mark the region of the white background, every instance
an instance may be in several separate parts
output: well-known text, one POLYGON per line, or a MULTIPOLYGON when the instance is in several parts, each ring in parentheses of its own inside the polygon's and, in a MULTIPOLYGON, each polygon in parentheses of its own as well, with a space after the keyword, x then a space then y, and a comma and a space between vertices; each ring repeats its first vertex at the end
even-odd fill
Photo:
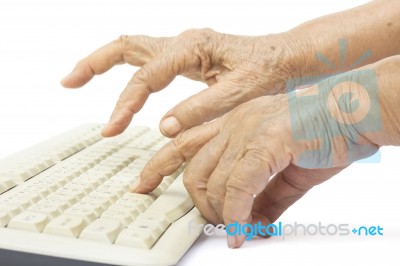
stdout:
MULTIPOLYGON (((128 66, 118 66, 79 90, 64 90, 58 81, 72 69, 76 61, 100 46, 124 34, 143 34, 156 36, 175 35, 189 28, 210 27, 218 31, 246 35, 261 35, 289 30, 300 23, 322 15, 349 8, 367 2, 363 0, 310 1, 283 0, 275 1, 247 0, 215 1, 177 1, 147 0, 133 1, 111 0, 50 1, 28 0, 1 0, 0 5, 0 157, 75 126, 88 122, 106 122, 120 92, 129 80, 135 68, 128 66)), ((383 148, 381 164, 356 164, 336 177, 314 189, 282 216, 281 221, 288 223, 296 221, 303 223, 347 223, 355 226, 368 225, 379 225, 384 228, 384 236, 380 237, 309 237, 299 236, 286 239, 253 240, 237 250, 228 250, 224 238, 202 236, 181 262, 182 265, 217 265, 226 264, 235 265, 256 263, 274 265, 399 265, 400 215, 399 211, 400 197, 398 190, 399 178, 396 165, 400 153, 398 148, 383 148)), ((159 120, 163 114, 181 100, 203 88, 203 84, 179 78, 164 91, 152 96, 140 114, 135 117, 134 123, 148 125, 157 129, 159 120)))

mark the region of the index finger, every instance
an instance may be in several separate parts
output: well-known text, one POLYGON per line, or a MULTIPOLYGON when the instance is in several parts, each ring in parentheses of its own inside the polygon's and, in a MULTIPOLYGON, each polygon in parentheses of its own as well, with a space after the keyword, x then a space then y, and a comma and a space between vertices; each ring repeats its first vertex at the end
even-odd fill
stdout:
POLYGON ((218 134, 219 130, 216 121, 195 127, 183 132, 167 144, 158 152, 152 157, 143 170, 140 176, 140 183, 132 186, 131 190, 138 193, 149 193, 161 183, 163 177, 173 174, 184 162, 188 161, 207 143, 215 136, 218 134))
POLYGON ((192 54, 191 52, 186 50, 183 52, 177 48, 173 49, 171 48, 144 65, 136 72, 127 86, 121 94, 112 114, 109 122, 103 130, 102 135, 106 137, 114 136, 122 132, 127 128, 133 117, 133 115, 140 111, 150 94, 162 90, 173 81, 173 79, 188 67, 198 65, 200 59, 192 54))
POLYGON ((126 63, 137 66, 141 66, 158 54, 160 54, 167 45, 165 44, 172 38, 156 38, 145 36, 130 36, 122 35, 117 39, 101 47, 85 58, 79 61, 73 71, 62 80, 61 83, 65 88, 77 88, 82 86, 92 79, 94 75, 98 75, 107 71, 116 65, 126 63))

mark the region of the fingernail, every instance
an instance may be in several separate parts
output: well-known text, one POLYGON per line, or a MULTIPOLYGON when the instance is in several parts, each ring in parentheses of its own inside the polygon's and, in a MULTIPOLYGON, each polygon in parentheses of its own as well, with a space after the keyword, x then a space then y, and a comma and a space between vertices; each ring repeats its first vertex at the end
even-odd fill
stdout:
POLYGON ((232 249, 236 248, 236 236, 232 236, 228 235, 227 237, 227 241, 228 247, 232 249))
POLYGON ((161 126, 161 131, 167 135, 172 136, 178 133, 182 130, 182 127, 178 120, 173 116, 171 116, 162 121, 161 126))
POLYGON ((131 192, 135 192, 140 182, 140 178, 139 178, 138 179, 137 178, 131 186, 130 189, 131 192))

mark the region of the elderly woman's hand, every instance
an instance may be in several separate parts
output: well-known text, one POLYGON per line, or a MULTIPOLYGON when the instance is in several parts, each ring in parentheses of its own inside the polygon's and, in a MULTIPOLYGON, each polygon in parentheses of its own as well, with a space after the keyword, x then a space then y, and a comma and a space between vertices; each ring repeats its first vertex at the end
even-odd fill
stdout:
POLYGON ((174 38, 154 38, 146 36, 123 36, 98 50, 79 62, 71 74, 62 80, 62 84, 66 87, 74 88, 82 86, 95 75, 104 73, 116 64, 126 63, 140 67, 122 93, 111 117, 110 122, 103 132, 103 136, 111 136, 121 133, 129 124, 134 114, 141 109, 149 95, 166 87, 178 74, 206 83, 209 87, 179 104, 165 115, 160 126, 161 131, 167 136, 174 136, 186 129, 218 117, 241 103, 260 96, 284 91, 286 80, 299 74, 296 67, 300 62, 301 55, 296 52, 296 47, 301 47, 297 43, 286 34, 282 34, 253 37, 237 36, 218 33, 209 29, 201 30, 189 30, 174 38))
MULTIPOLYGON (((196 206, 207 220, 214 224, 225 223, 255 224, 259 222, 265 225, 275 221, 285 210, 314 186, 319 184, 336 174, 353 162, 372 155, 383 145, 400 145, 400 117, 397 111, 400 96, 398 86, 398 67, 400 63, 400 55, 382 61, 362 69, 332 77, 304 90, 273 96, 265 96, 246 102, 222 117, 212 122, 192 128, 180 134, 156 154, 149 162, 141 174, 140 182, 132 187, 133 192, 146 193, 151 191, 161 182, 163 177, 172 174, 185 161, 189 162, 184 175, 184 183, 196 206)), ((244 241, 245 235, 228 236, 229 247, 239 247, 244 241)))

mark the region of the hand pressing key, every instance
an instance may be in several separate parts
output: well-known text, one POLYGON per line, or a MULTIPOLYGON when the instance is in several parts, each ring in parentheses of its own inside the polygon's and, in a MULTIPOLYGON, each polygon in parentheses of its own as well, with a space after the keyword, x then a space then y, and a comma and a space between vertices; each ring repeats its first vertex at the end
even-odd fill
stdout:
MULTIPOLYGON (((148 193, 160 183, 163 177, 171 174, 185 161, 190 161, 184 176, 184 183, 197 208, 208 221, 215 224, 223 223, 226 225, 237 222, 242 224, 261 222, 264 226, 272 223, 291 205, 305 194, 308 190, 335 175, 354 161, 372 155, 383 145, 400 145, 400 115, 396 110, 400 101, 398 71, 400 64, 400 55, 379 62, 366 68, 332 77, 304 90, 290 93, 286 95, 266 96, 245 103, 215 121, 195 127, 180 134, 156 154, 149 162, 141 174, 140 183, 132 187, 133 192, 148 193), (354 111, 354 102, 358 103, 358 109, 354 111), (357 84, 368 84, 367 88, 357 84), (345 98, 350 91, 351 97, 345 98), (370 87, 375 83, 379 87, 370 87)), ((235 248, 243 245, 246 235, 228 236, 228 245, 235 248)))

